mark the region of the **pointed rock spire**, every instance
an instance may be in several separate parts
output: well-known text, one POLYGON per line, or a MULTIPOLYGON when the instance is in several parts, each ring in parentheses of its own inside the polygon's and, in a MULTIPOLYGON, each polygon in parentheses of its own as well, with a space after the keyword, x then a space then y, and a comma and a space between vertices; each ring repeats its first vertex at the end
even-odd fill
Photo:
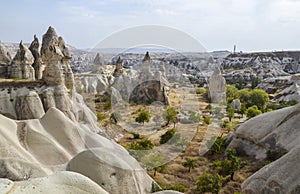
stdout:
POLYGON ((1 42, 0 43, 0 65, 7 65, 9 64, 11 60, 11 56, 9 54, 5 49, 1 42))
POLYGON ((148 51, 147 51, 144 57, 143 62, 147 61, 151 61, 149 60, 151 59, 148 51))

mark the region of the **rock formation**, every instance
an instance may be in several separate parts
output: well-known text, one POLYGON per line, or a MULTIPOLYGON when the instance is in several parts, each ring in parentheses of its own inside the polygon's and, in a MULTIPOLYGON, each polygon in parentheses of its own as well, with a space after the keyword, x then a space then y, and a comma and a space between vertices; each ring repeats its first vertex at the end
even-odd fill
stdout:
POLYGON ((297 147, 293 148, 290 152, 283 156, 279 159, 264 167, 244 181, 242 185, 242 193, 248 194, 267 193, 290 194, 294 194, 299 193, 300 189, 300 178, 299 174, 300 164, 299 162, 300 158, 300 146, 298 145, 297 147))
POLYGON ((143 60, 143 64, 142 68, 141 73, 142 74, 146 76, 151 75, 150 66, 151 60, 148 50, 145 55, 143 60))
POLYGON ((128 155, 124 155, 124 153, 109 149, 98 148, 81 152, 76 156, 68 163, 67 170, 77 172, 86 176, 90 178, 99 185, 101 185, 104 189, 110 193, 117 194, 121 194, 125 193, 136 194, 150 193, 153 180, 145 172, 140 166, 138 162, 133 158, 128 155))
POLYGON ((17 78, 22 79, 35 80, 35 72, 32 66, 33 62, 34 62, 34 58, 31 52, 21 41, 19 45, 19 49, 16 54, 11 63, 9 71, 11 79, 12 78, 17 78))
POLYGON ((119 56, 118 59, 116 63, 116 67, 114 72, 113 75, 115 77, 120 77, 123 73, 123 63, 122 65, 123 62, 119 56))
POLYGON ((230 107, 236 111, 239 111, 241 108, 241 103, 239 99, 235 99, 231 102, 230 107))
POLYGON ((92 73, 102 73, 103 69, 102 69, 104 64, 104 60, 102 55, 99 53, 98 52, 93 62, 92 69, 92 73))
POLYGON ((51 85, 59 85, 64 84, 70 90, 72 90, 74 85, 74 76, 71 69, 69 63, 70 58, 71 60, 71 55, 62 37, 58 37, 53 27, 49 27, 48 31, 43 36, 43 40, 42 44, 41 53, 42 59, 46 67, 43 74, 43 80, 45 80, 46 84, 51 85))
POLYGON ((209 97, 212 103, 219 103, 226 102, 226 82, 224 78, 221 73, 220 69, 218 68, 216 68, 209 80, 209 97))
POLYGON ((18 193, 27 194, 53 193, 58 194, 74 193, 87 194, 110 194, 107 192, 98 185, 88 178, 82 175, 73 172, 61 171, 63 172, 58 172, 52 175, 40 178, 36 178, 17 182, 14 182, 8 179, 0 178, 0 189, 1 193, 20 194, 18 193))
POLYGON ((33 65, 32 65, 35 71, 35 78, 39 80, 42 79, 42 74, 44 69, 43 66, 40 51, 39 49, 40 47, 39 41, 36 35, 34 35, 34 39, 31 44, 29 48, 34 57, 34 61, 33 65))
POLYGON ((257 159, 262 159, 266 158, 268 152, 286 153, 295 147, 300 144, 300 132, 299 128, 300 124, 300 104, 294 106, 274 111, 260 115, 251 119, 240 126, 235 132, 235 136, 228 147, 236 149, 239 153, 248 155, 256 158, 257 159))
POLYGON ((8 52, 4 49, 4 47, 0 41, 0 66, 6 66, 10 63, 11 59, 11 57, 8 52))

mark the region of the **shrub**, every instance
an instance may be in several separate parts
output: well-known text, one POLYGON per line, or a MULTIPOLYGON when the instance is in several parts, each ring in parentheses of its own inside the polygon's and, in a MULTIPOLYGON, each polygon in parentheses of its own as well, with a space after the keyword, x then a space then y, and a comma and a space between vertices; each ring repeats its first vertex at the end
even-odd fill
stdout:
POLYGON ((196 94, 204 94, 208 91, 206 89, 202 87, 203 88, 200 88, 196 90, 196 94))
POLYGON ((99 121, 103 121, 101 120, 105 119, 106 116, 105 115, 101 113, 98 113, 96 114, 98 122, 99 121))
POLYGON ((182 185, 178 184, 171 184, 173 185, 168 185, 166 188, 166 190, 172 190, 182 192, 187 192, 188 190, 188 188, 182 185))
POLYGON ((205 116, 204 119, 204 123, 208 125, 210 124, 210 117, 209 116, 205 116))
POLYGON ((164 116, 167 122, 166 126, 167 124, 168 126, 170 122, 171 122, 175 123, 177 120, 177 111, 172 107, 168 107, 164 113, 164 116))
POLYGON ((197 164, 196 160, 189 158, 187 158, 185 162, 182 163, 183 166, 187 168, 188 168, 188 172, 192 171, 190 170, 195 168, 198 167, 198 162, 197 164))
POLYGON ((232 181, 233 179, 234 173, 240 169, 241 167, 241 161, 236 155, 236 151, 232 149, 228 149, 226 155, 226 159, 222 161, 221 160, 217 160, 213 162, 210 166, 213 167, 219 167, 221 168, 220 173, 224 176, 228 176, 229 174, 232 181))
POLYGON ((133 139, 140 139, 140 134, 138 133, 134 133, 133 131, 132 136, 133 134, 133 139))
POLYGON ((176 133, 175 134, 168 142, 170 144, 174 144, 174 145, 183 147, 189 145, 189 140, 181 136, 180 134, 176 133))
POLYGON ((222 186, 223 177, 217 174, 203 173, 202 175, 197 177, 197 190, 201 193, 210 192, 214 194, 218 194, 222 186))
POLYGON ((151 150, 154 146, 152 142, 150 140, 146 139, 143 139, 137 142, 131 143, 128 147, 128 149, 135 150, 151 150))
POLYGON ((175 129, 170 129, 172 130, 168 130, 165 134, 162 135, 160 140, 160 144, 164 144, 170 140, 175 134, 175 129))
POLYGON ((150 117, 151 117, 149 112, 148 111, 144 111, 142 112, 136 117, 135 121, 139 123, 143 123, 144 125, 145 122, 149 122, 150 121, 150 117))
POLYGON ((211 154, 219 154, 224 152, 226 148, 226 144, 224 138, 222 136, 218 136, 216 139, 214 138, 211 139, 208 146, 210 146, 211 145, 209 152, 211 154), (214 141, 213 144, 212 143, 212 141, 214 141))
POLYGON ((247 118, 249 119, 254 117, 262 113, 259 109, 258 111, 258 107, 256 105, 252 105, 254 106, 249 107, 246 112, 247 118))
POLYGON ((235 113, 233 108, 228 108, 227 110, 227 114, 228 116, 230 122, 234 116, 235 113))

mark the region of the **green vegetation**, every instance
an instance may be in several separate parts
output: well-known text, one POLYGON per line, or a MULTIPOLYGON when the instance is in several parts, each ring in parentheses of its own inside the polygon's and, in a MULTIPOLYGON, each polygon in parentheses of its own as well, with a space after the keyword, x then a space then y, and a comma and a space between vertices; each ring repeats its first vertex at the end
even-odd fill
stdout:
POLYGON ((182 185, 178 184, 173 184, 169 185, 164 189, 168 190, 172 190, 180 192, 184 192, 183 193, 188 191, 188 188, 182 185))
POLYGON ((241 161, 236 155, 236 151, 232 149, 228 149, 226 153, 226 159, 222 161, 221 160, 217 160, 213 162, 210 166, 213 167, 219 167, 221 168, 219 172, 221 175, 226 176, 230 175, 231 180, 233 180, 234 173, 239 170, 240 170, 241 166, 241 161))
POLYGON ((252 105, 254 106, 249 107, 246 112, 247 118, 249 119, 254 117, 262 113, 258 108, 256 105, 252 105))
POLYGON ((188 139, 187 139, 183 137, 178 133, 174 133, 176 134, 168 141, 168 144, 174 144, 174 145, 183 147, 189 145, 189 143, 188 139))
POLYGON ((209 125, 211 121, 210 120, 210 116, 204 116, 204 123, 207 125, 209 125))
POLYGON ((101 121, 107 117, 105 115, 101 113, 97 113, 96 116, 97 116, 97 120, 100 121, 101 121))
POLYGON ((154 172, 153 176, 155 177, 158 170, 159 171, 164 171, 166 167, 165 163, 165 159, 164 156, 158 153, 150 155, 149 155, 144 158, 146 166, 148 167, 146 168, 153 168, 154 172))
POLYGON ((206 89, 202 87, 203 88, 200 88, 196 90, 196 94, 200 94, 199 95, 207 93, 207 90, 206 89))
POLYGON ((134 150, 149 150, 153 149, 154 145, 153 144, 150 140, 143 138, 145 139, 141 139, 141 140, 130 144, 127 148, 127 149, 134 150))
POLYGON ((257 77, 252 77, 251 80, 251 88, 254 89, 261 81, 261 79, 257 77))
POLYGON ((233 108, 229 108, 227 109, 227 113, 229 120, 230 122, 234 116, 235 112, 233 108))
POLYGON ((170 129, 172 130, 168 130, 165 134, 162 135, 160 140, 160 144, 164 144, 168 142, 175 134, 175 129, 170 129))
POLYGON ((298 104, 298 101, 294 100, 289 100, 291 101, 280 101, 279 104, 273 104, 271 103, 267 105, 267 109, 275 110, 291 106, 298 104))
POLYGON ((168 107, 165 111, 164 114, 165 120, 166 118, 167 124, 166 123, 167 127, 171 121, 172 122, 174 123, 174 126, 177 121, 177 114, 178 114, 176 110, 172 107, 168 107))
POLYGON ((224 152, 226 148, 226 144, 224 139, 221 135, 216 138, 212 138, 208 144, 209 144, 208 146, 212 145, 211 146, 209 152, 209 154, 220 154, 224 152))
POLYGON ((188 168, 188 172, 191 172, 191 169, 194 169, 198 167, 198 162, 197 164, 196 160, 189 158, 187 158, 185 162, 182 163, 183 166, 187 168, 188 168))
POLYGON ((198 192, 202 193, 209 192, 213 193, 214 194, 218 194, 222 186, 222 182, 224 178, 218 174, 203 173, 202 175, 197 177, 197 188, 198 192))
POLYGON ((141 137, 139 133, 132 132, 133 138, 134 139, 140 139, 141 137))
POLYGON ((148 111, 144 111, 142 112, 136 117, 135 121, 139 123, 143 123, 144 125, 145 122, 149 122, 151 117, 149 112, 148 111))

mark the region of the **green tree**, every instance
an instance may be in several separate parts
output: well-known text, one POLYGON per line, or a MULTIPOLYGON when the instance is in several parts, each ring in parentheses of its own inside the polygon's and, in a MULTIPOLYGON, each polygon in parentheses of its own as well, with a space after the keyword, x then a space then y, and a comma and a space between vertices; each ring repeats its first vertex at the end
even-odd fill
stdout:
POLYGON ((243 89, 245 85, 245 81, 243 77, 239 77, 238 81, 235 86, 236 88, 240 90, 241 89, 243 89))
POLYGON ((245 103, 249 101, 250 95, 251 90, 247 88, 246 88, 239 90, 238 93, 239 98, 242 103, 245 103))
POLYGON ((212 154, 219 154, 224 152, 226 147, 226 144, 224 139, 222 136, 222 135, 215 138, 211 138, 211 139, 208 143, 208 147, 210 147, 209 153, 212 154))
POLYGON ((235 113, 233 107, 232 109, 231 107, 227 109, 227 113, 229 120, 230 122, 234 116, 235 113))
POLYGON ((169 107, 165 110, 164 115, 165 118, 167 122, 166 126, 167 125, 168 126, 170 122, 173 122, 175 127, 175 123, 177 122, 177 112, 173 107, 169 107))
POLYGON ((214 194, 218 194, 222 186, 223 177, 218 174, 203 173, 202 175, 197 177, 197 190, 201 193, 210 192, 214 194))
POLYGON ((188 190, 188 188, 182 185, 178 184, 171 184, 173 185, 168 185, 166 188, 166 190, 172 190, 182 192, 187 192, 188 190))
POLYGON ((139 123, 143 123, 144 125, 145 122, 149 122, 150 118, 151 117, 149 112, 148 111, 144 111, 142 112, 136 117, 135 121, 139 123))
POLYGON ((269 98, 268 93, 261 89, 255 89, 250 92, 249 102, 249 106, 247 107, 251 106, 256 105, 258 109, 262 111, 263 113, 267 103, 269 102, 269 98))
POLYGON ((182 165, 186 168, 188 168, 188 172, 192 171, 190 170, 193 169, 194 169, 198 167, 198 162, 197 164, 196 160, 189 158, 187 158, 185 162, 182 163, 182 165))
POLYGON ((229 104, 235 99, 239 98, 239 94, 238 89, 234 86, 230 85, 226 85, 226 98, 227 104, 229 104))
POLYGON ((245 103, 242 103, 241 106, 241 110, 240 108, 239 112, 242 116, 242 118, 244 114, 246 114, 247 109, 245 103))
POLYGON ((254 89, 261 81, 262 80, 258 77, 252 77, 251 80, 251 88, 254 89))
POLYGON ((254 117, 262 113, 258 108, 256 105, 252 105, 254 106, 249 107, 246 112, 247 118, 249 119, 254 117))
POLYGON ((166 167, 166 163, 165 165, 166 160, 164 156, 163 155, 159 153, 154 153, 156 154, 151 154, 146 156, 146 157, 143 158, 143 161, 148 169, 153 169, 154 171, 153 177, 154 176, 155 178, 157 171, 161 171, 165 169, 166 167))

